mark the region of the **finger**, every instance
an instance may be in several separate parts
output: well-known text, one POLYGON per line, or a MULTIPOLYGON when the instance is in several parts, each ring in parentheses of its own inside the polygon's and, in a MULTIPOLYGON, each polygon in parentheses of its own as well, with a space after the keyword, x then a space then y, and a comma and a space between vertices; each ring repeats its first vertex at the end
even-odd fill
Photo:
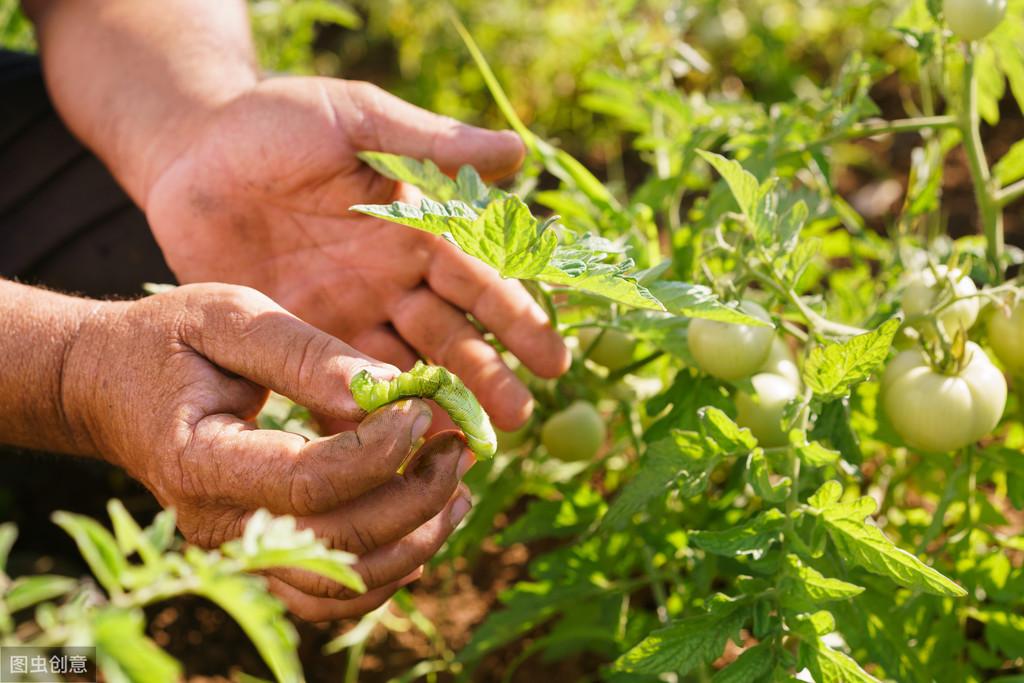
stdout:
POLYGON ((350 340, 351 345, 356 349, 369 356, 395 366, 404 371, 409 370, 420 357, 401 338, 389 325, 379 325, 361 331, 350 340))
POLYGON ((301 519, 300 526, 310 528, 331 547, 361 555, 406 536, 440 513, 451 502, 462 477, 475 461, 464 441, 452 432, 432 438, 416 454, 402 475, 396 475, 386 484, 335 510, 301 519))
POLYGON ((408 293, 396 302, 391 313, 395 328, 421 353, 436 363, 446 367, 462 379, 479 400, 496 425, 503 430, 511 431, 522 425, 532 412, 532 396, 529 391, 501 359, 495 349, 488 344, 462 313, 427 289, 419 288, 408 293))
POLYGON ((538 376, 552 378, 563 374, 569 367, 571 356, 561 337, 553 327, 545 314, 519 281, 502 279, 496 271, 482 262, 459 251, 453 246, 446 243, 439 246, 426 277, 428 283, 436 293, 459 308, 470 313, 498 338, 504 345, 538 376))
POLYGON ((348 127, 353 141, 360 149, 398 154, 420 159, 432 159, 445 173, 454 174, 463 165, 471 165, 486 179, 495 179, 509 175, 518 169, 525 157, 525 148, 519 136, 510 131, 492 131, 474 127, 418 108, 368 83, 335 81, 330 89, 335 106, 342 117, 360 117, 348 127))
POLYGON ((320 622, 361 617, 379 607, 394 595, 401 587, 418 579, 422 572, 417 572, 412 576, 387 586, 370 591, 350 600, 336 600, 311 596, 274 577, 267 577, 269 589, 283 602, 290 612, 307 621, 320 622))
POLYGON ((395 403, 376 411, 359 424, 355 431, 310 441, 299 435, 275 430, 259 430, 231 415, 221 414, 205 417, 196 424, 188 447, 179 459, 185 490, 197 499, 208 499, 248 509, 265 507, 278 514, 312 515, 330 510, 390 481, 415 444, 428 429, 431 413, 428 405, 419 399, 395 403))
MULTIPOLYGON (((435 555, 471 508, 470 494, 463 484, 460 488, 443 510, 411 533, 395 542, 379 547, 360 557, 353 569, 359 573, 368 589, 372 590, 389 585, 428 561, 435 555)), ((303 570, 283 568, 273 570, 272 574, 292 586, 312 596, 344 600, 357 596, 352 590, 325 577, 303 570)))
POLYGON ((215 364, 288 397, 311 410, 344 419, 359 420, 366 414, 355 403, 349 390, 352 378, 364 368, 381 379, 389 379, 400 373, 396 367, 377 362, 341 341, 300 320, 257 291, 242 287, 227 286, 214 297, 210 297, 210 284, 186 293, 195 292, 203 299, 186 309, 196 311, 182 326, 182 341, 215 364))

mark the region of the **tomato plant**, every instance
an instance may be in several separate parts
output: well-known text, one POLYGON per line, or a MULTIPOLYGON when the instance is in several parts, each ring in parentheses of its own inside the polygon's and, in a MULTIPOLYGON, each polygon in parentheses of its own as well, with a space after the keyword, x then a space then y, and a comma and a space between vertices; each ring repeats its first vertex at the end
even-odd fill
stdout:
POLYGON ((932 368, 925 354, 918 350, 903 351, 894 358, 887 367, 882 380, 886 411, 896 430, 908 444, 922 450, 943 453, 961 449, 989 434, 999 422, 1005 408, 1007 389, 1006 380, 977 344, 968 342, 961 359, 952 361, 957 365, 946 372, 932 368))
POLYGON ((558 381, 526 377, 537 402, 539 448, 502 454, 473 473, 481 506, 448 550, 463 555, 484 538, 497 510, 518 510, 499 536, 502 545, 560 538, 557 547, 531 557, 528 578, 511 588, 457 656, 460 671, 475 671, 493 650, 528 642, 505 676, 529 658, 559 659, 587 654, 608 660, 596 675, 603 680, 828 681, 963 681, 1018 674, 1024 652, 1012 640, 1024 631, 1013 586, 1024 586, 1024 571, 1006 558, 1021 543, 996 529, 1024 506, 1023 431, 1013 411, 1020 401, 987 355, 1013 318, 974 325, 983 308, 999 309, 1020 284, 1012 275, 1023 254, 1004 240, 1004 209, 1024 196, 1019 150, 991 166, 980 142, 981 119, 998 122, 991 79, 1007 79, 1021 88, 1010 46, 1024 26, 1019 19, 971 45, 948 38, 937 3, 920 2, 901 17, 908 82, 924 106, 903 118, 881 119, 871 89, 889 71, 876 60, 854 54, 828 85, 769 107, 758 102, 688 96, 669 79, 628 69, 594 75, 589 102, 632 136, 650 176, 636 188, 600 181, 586 167, 525 127, 469 33, 457 25, 500 109, 529 148, 523 184, 488 190, 469 168, 450 178, 428 163, 371 153, 363 158, 386 175, 420 186, 430 199, 417 205, 359 206, 356 210, 441 235, 509 277, 522 279, 562 331, 581 338, 577 363, 558 381), (861 138, 906 135, 915 145, 905 200, 876 232, 836 190, 842 160, 861 138), (955 151, 966 159, 978 209, 976 236, 942 235, 944 161, 955 151), (597 357, 597 329, 620 332, 630 342, 620 358, 597 357), (741 654, 727 666, 719 658, 731 640, 741 654), (556 188, 535 181, 547 172, 556 188))

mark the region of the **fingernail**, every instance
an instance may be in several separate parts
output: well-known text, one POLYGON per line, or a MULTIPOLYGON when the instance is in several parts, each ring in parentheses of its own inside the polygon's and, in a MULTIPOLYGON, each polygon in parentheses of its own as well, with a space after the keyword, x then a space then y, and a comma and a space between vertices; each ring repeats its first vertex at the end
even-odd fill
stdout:
POLYGON ((469 470, 476 463, 476 459, 470 450, 463 449, 463 452, 458 463, 457 470, 457 477, 461 480, 469 470))
POLYGON ((458 526, 465 517, 471 508, 472 505, 470 501, 467 497, 460 497, 455 500, 450 509, 450 521, 453 528, 458 526))
POLYGON ((432 415, 430 412, 422 412, 416 417, 411 430, 411 439, 413 443, 419 441, 427 431, 431 423, 432 415))
POLYGON ((393 379, 399 375, 400 371, 393 366, 367 365, 361 369, 366 372, 372 377, 377 380, 385 381, 393 379))

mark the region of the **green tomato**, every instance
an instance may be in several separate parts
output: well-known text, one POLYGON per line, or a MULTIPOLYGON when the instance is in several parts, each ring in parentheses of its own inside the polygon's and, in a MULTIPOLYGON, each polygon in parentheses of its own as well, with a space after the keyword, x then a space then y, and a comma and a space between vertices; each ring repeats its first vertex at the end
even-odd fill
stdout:
POLYGON ((760 445, 767 448, 778 447, 788 444, 788 436, 781 426, 784 409, 788 403, 797 397, 799 390, 787 377, 769 373, 759 373, 750 378, 756 393, 752 396, 743 391, 738 392, 735 399, 737 410, 736 422, 739 426, 748 428, 757 439, 760 445))
MULTIPOLYGON (((703 372, 723 380, 735 381, 751 376, 768 359, 775 336, 772 326, 750 326, 695 318, 689 325, 688 347, 697 365, 703 372)), ((739 306, 745 313, 770 323, 770 317, 763 307, 752 301, 745 301, 739 306)))
POLYGON ((541 431, 541 441, 550 455, 562 461, 587 461, 593 459, 604 442, 606 433, 603 419, 594 406, 587 401, 576 401, 564 410, 554 414, 544 424, 541 431))
POLYGON ((988 319, 988 331, 989 341, 995 354, 1012 374, 1018 376, 1024 376, 1024 298, 1013 306, 1008 313, 1000 307, 996 309, 988 319))
POLYGON ((615 329, 605 329, 603 335, 601 328, 588 327, 580 330, 578 336, 582 351, 590 350, 588 357, 596 363, 612 371, 620 370, 632 363, 636 346, 636 341, 628 335, 615 329))
POLYGON ((800 372, 793 354, 790 348, 783 338, 775 336, 768 358, 758 369, 758 373, 767 373, 780 376, 785 379, 798 389, 802 386, 800 372))
POLYGON ((996 427, 1004 411, 1007 395, 1007 381, 976 343, 967 342, 968 363, 959 373, 949 375, 940 373, 929 366, 926 356, 919 350, 902 351, 889 364, 882 379, 883 403, 887 416, 898 434, 912 447, 929 452, 947 452, 957 450, 977 441, 996 427))
POLYGON ((939 322, 948 334, 953 334, 961 328, 968 331, 977 319, 980 307, 979 299, 971 295, 977 294, 977 288, 969 276, 956 269, 950 271, 945 265, 936 267, 934 272, 930 268, 915 273, 909 278, 902 295, 902 306, 905 313, 909 316, 925 314, 936 305, 948 284, 952 285, 955 296, 959 299, 945 308, 939 315, 939 322))
POLYGON ((1001 23, 1005 16, 1007 8, 1007 0, 944 0, 943 8, 946 22, 955 35, 967 41, 973 41, 985 37, 1001 23))

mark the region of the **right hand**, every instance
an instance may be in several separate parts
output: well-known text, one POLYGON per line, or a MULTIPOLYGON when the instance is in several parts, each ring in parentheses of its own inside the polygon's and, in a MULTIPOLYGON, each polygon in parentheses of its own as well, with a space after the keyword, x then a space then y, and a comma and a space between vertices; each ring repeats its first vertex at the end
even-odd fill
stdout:
POLYGON ((239 535, 252 512, 260 507, 297 517, 301 527, 311 528, 332 547, 359 555, 356 567, 368 586, 366 594, 354 595, 339 585, 305 572, 285 570, 271 573, 270 586, 299 616, 313 621, 353 617, 374 609, 415 576, 469 510, 469 492, 458 482, 475 460, 463 440, 449 431, 424 443, 402 476, 395 473, 430 426, 431 410, 426 402, 414 400, 392 404, 368 416, 354 403, 348 389, 351 378, 364 368, 381 377, 393 377, 399 370, 370 358, 291 315, 262 294, 242 286, 190 285, 134 302, 97 304, 66 356, 60 397, 76 450, 98 455, 121 467, 151 490, 162 505, 177 509, 179 527, 188 541, 209 549, 239 535), (316 412, 338 419, 359 422, 355 431, 310 441, 296 434, 256 428, 254 419, 267 398, 269 388, 316 412))

